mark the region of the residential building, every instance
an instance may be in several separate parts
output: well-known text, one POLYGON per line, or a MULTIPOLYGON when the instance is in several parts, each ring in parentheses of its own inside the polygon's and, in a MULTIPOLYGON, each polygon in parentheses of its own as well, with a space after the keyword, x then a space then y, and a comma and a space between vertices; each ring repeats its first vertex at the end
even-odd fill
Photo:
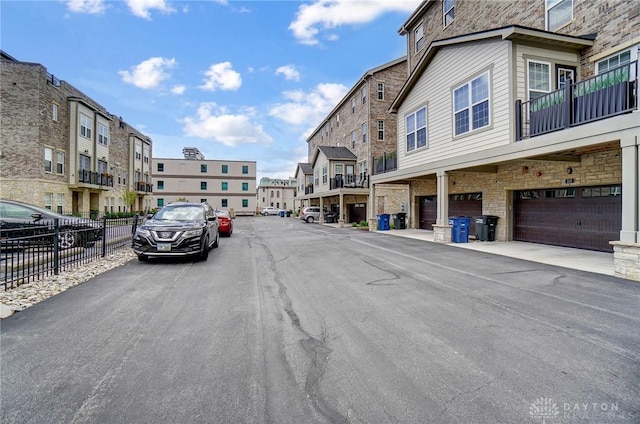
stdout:
POLYGON ((153 187, 150 178, 151 139, 126 123, 122 118, 110 113, 96 101, 90 98, 69 83, 54 77, 42 64, 22 62, 1 51, 0 70, 0 108, 2 112, 2 124, 0 128, 0 179, 2 197, 33 204, 65 213, 96 215, 99 211, 108 212, 137 211, 149 209, 153 187), (134 199, 127 200, 128 194, 133 194, 134 199))
MULTIPOLYGON (((436 241, 451 242, 450 215, 498 216, 495 238, 500 241, 514 240, 614 252, 616 275, 640 281, 640 171, 640 114, 638 110, 638 58, 640 46, 640 4, 634 0, 599 2, 572 0, 504 0, 498 1, 424 0, 398 31, 407 38, 409 77, 389 109, 397 116, 397 168, 371 176, 371 197, 385 196, 377 189, 393 183, 407 188, 409 227, 433 230, 436 241)), ((374 226, 376 214, 394 212, 384 209, 385 201, 377 201, 378 209, 370 211, 369 218, 374 226)))
POLYGON ((231 210, 235 215, 254 215, 256 208, 256 161, 207 160, 201 152, 195 147, 184 147, 183 152, 183 158, 152 158, 152 177, 155 185, 155 189, 152 203, 154 208, 159 208, 171 202, 178 201, 193 201, 206 202, 215 208, 231 210))
POLYGON ((295 202, 297 187, 297 181, 295 178, 283 179, 275 179, 264 177, 260 181, 257 192, 257 203, 258 211, 267 206, 271 206, 288 211, 296 211, 299 206, 295 202))
POLYGON ((295 173, 295 179, 297 183, 296 200, 301 199, 296 203, 297 207, 301 208, 305 206, 309 206, 309 202, 305 203, 303 199, 307 198, 307 195, 313 194, 313 167, 309 163, 303 162, 305 163, 298 163, 295 173))
MULTIPOLYGON (((358 222, 367 218, 369 206, 369 178, 371 169, 380 166, 384 169, 391 169, 395 167, 396 146, 396 118, 387 111, 407 77, 407 58, 400 58, 367 71, 307 138, 309 165, 312 171, 311 181, 308 181, 307 166, 298 166, 296 177, 299 182, 304 180, 305 190, 298 190, 297 199, 304 205, 316 205, 336 213, 341 223, 358 222)), ((378 190, 389 190, 384 194, 394 198, 397 192, 406 191, 407 188, 391 185, 386 188, 381 186, 378 190)))

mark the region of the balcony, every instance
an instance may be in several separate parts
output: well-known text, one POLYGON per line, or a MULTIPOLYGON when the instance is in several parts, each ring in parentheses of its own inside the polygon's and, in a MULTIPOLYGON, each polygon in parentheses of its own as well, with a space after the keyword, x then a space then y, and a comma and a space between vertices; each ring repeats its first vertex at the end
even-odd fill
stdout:
POLYGON ((136 191, 146 193, 152 193, 153 191, 153 185, 149 183, 139 181, 135 183, 135 187, 136 191))
POLYGON ((526 102, 516 101, 516 141, 549 133, 631 112, 638 109, 638 95, 637 60, 591 78, 575 83, 569 81, 563 89, 548 93, 526 102))
POLYGON ((367 174, 356 175, 354 174, 347 174, 345 175, 336 175, 336 177, 330 179, 330 189, 353 188, 368 188, 368 178, 367 174))
POLYGON ((78 172, 78 183, 96 185, 104 188, 109 187, 113 187, 114 178, 112 175, 90 171, 81 168, 78 172))
POLYGON ((373 157, 373 174, 375 175, 393 171, 397 170, 397 153, 396 151, 388 153, 383 153, 383 155, 379 157, 373 157))
POLYGON ((313 184, 310 184, 305 187, 305 195, 312 194, 313 194, 314 191, 313 184))

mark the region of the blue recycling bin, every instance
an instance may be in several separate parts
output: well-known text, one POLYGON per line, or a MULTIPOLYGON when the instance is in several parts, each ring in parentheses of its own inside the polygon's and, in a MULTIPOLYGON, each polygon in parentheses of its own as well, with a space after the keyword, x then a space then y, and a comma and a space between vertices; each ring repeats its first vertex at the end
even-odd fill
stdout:
POLYGON ((284 210, 280 210, 279 212, 279 216, 281 217, 285 217, 285 212, 284 210))
POLYGON ((378 230, 390 230, 390 214, 381 214, 379 215, 378 216, 378 230))
POLYGON ((452 227, 452 242, 457 243, 467 243, 469 235, 469 229, 471 221, 471 217, 457 216, 449 217, 449 223, 452 227))

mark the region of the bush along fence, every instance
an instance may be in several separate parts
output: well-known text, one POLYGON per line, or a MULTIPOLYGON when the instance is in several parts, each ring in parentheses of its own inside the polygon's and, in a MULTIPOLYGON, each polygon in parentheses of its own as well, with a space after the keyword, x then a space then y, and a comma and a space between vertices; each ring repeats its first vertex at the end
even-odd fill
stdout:
POLYGON ((137 215, 119 214, 106 214, 97 220, 88 218, 70 217, 66 219, 58 219, 10 228, 4 227, 0 229, 0 285, 5 290, 38 280, 50 275, 57 275, 62 271, 68 270, 107 256, 123 249, 130 249, 133 232, 142 218, 137 215))

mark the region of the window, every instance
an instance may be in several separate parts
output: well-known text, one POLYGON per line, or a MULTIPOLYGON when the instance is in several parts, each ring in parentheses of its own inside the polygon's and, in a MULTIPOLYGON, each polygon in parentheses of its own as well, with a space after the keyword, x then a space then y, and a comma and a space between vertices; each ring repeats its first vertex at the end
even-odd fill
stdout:
POLYGON ((248 206, 248 199, 242 199, 242 206, 243 208, 247 208, 248 206))
POLYGON ((61 151, 57 151, 56 156, 56 173, 60 174, 64 174, 64 167, 65 153, 61 151))
POLYGON ((54 103, 52 105, 52 120, 54 121, 58 121, 58 105, 54 103))
POLYGON ((280 191, 277 191, 276 193, 276 197, 279 198, 280 196, 280 191))
POLYGON ((455 121, 455 135, 463 134, 489 125, 489 94, 490 90, 489 83, 489 72, 487 72, 463 85, 455 89, 453 93, 454 99, 453 98, 455 121))
POLYGON ((612 69, 628 63, 631 61, 631 51, 627 49, 627 51, 617 54, 608 58, 597 63, 597 72, 598 74, 606 72, 612 69))
POLYGON ((157 189, 159 190, 163 190, 164 188, 164 181, 162 180, 158 180, 156 184, 157 184, 157 189))
POLYGON ((367 87, 363 87, 361 91, 362 104, 364 104, 366 103, 367 91, 367 87))
POLYGON ((571 21, 573 18, 573 0, 546 0, 546 12, 547 30, 552 31, 571 21))
POLYGON ((161 208, 162 207, 164 206, 164 199, 162 198, 158 198, 157 201, 157 207, 161 208))
POLYGON ((164 163, 157 163, 157 171, 160 172, 164 172, 164 163))
POLYGON ((334 175, 342 175, 343 173, 343 164, 339 163, 335 163, 337 164, 334 164, 334 175))
POLYGON ((424 44, 424 28, 422 24, 414 31, 415 43, 415 52, 419 51, 423 48, 424 44))
POLYGON ((356 134, 355 130, 351 132, 351 142, 352 148, 355 148, 356 138, 356 134))
POLYGON ((80 154, 79 157, 79 169, 82 170, 90 171, 91 169, 91 164, 90 166, 91 161, 89 156, 84 155, 80 154))
POLYGON ((207 199, 205 198, 201 198, 200 201, 200 203, 207 203, 207 199))
POLYGON ((367 174, 367 161, 365 160, 358 163, 359 174, 359 178, 362 180, 364 180, 366 178, 367 174))
POLYGON ((362 142, 365 143, 366 143, 367 139, 367 123, 363 123, 362 126, 362 142))
POLYGON ((135 148, 135 159, 137 160, 141 160, 142 158, 142 150, 140 145, 136 145, 135 148))
POLYGON ((221 190, 223 191, 227 191, 228 189, 228 182, 221 182, 221 190))
POLYGON ((228 199, 224 198, 222 199, 221 200, 221 207, 226 207, 224 208, 228 207, 228 199))
POLYGON ((454 19, 454 0, 443 0, 443 23, 445 27, 452 23, 454 19))
POLYGON ((377 122, 378 136, 378 140, 384 140, 384 121, 382 120, 378 120, 377 122))
POLYGON ((377 83, 377 99, 380 100, 384 100, 384 83, 377 83))
POLYGON ((221 165, 221 173, 226 174, 228 173, 228 165, 221 165))
POLYGON ((205 181, 201 181, 200 184, 200 189, 203 190, 207 190, 207 182, 205 181))
POLYGON ((328 167, 325 163, 322 168, 322 182, 323 184, 327 184, 328 180, 328 167))
POLYGON ((314 169, 314 184, 315 186, 319 186, 319 171, 318 169, 314 169))
POLYGON ((529 99, 534 99, 543 95, 551 91, 551 87, 550 64, 531 60, 528 63, 528 69, 529 99))
POLYGON ((43 201, 44 203, 44 208, 51 210, 52 210, 53 194, 51 193, 46 193, 45 192, 43 201))
POLYGON ((206 173, 207 171, 207 164, 201 164, 200 167, 200 172, 202 173, 206 173))
POLYGON ((80 135, 86 138, 91 138, 92 136, 92 119, 88 116, 84 114, 80 113, 80 135))
POLYGON ((336 115, 336 126, 339 127, 340 121, 340 116, 338 112, 336 115))
POLYGON ((245 182, 243 182, 242 185, 242 191, 248 191, 249 189, 249 183, 245 182))
POLYGON ((44 168, 45 172, 53 172, 53 150, 54 149, 45 147, 44 150, 44 168))
POLYGON ((109 132, 108 127, 102 124, 98 124, 98 143, 104 145, 104 146, 108 146, 109 136, 109 132))
POLYGON ((63 214, 64 200, 64 194, 57 194, 56 197, 57 201, 56 206, 56 212, 63 214))
POLYGON ((107 174, 107 162, 105 161, 99 160, 97 166, 97 170, 99 174, 107 174))
POLYGON ((576 82, 575 75, 575 68, 557 67, 557 89, 563 89, 566 85, 569 80, 576 82))
POLYGON ((242 174, 249 174, 249 167, 247 165, 243 165, 242 168, 242 174))
POLYGON ((426 110, 426 107, 423 107, 405 117, 406 127, 406 151, 408 152, 427 146, 426 110))
POLYGON ((353 98, 352 97, 351 102, 352 113, 355 113, 355 107, 356 101, 355 103, 355 98, 353 98))

